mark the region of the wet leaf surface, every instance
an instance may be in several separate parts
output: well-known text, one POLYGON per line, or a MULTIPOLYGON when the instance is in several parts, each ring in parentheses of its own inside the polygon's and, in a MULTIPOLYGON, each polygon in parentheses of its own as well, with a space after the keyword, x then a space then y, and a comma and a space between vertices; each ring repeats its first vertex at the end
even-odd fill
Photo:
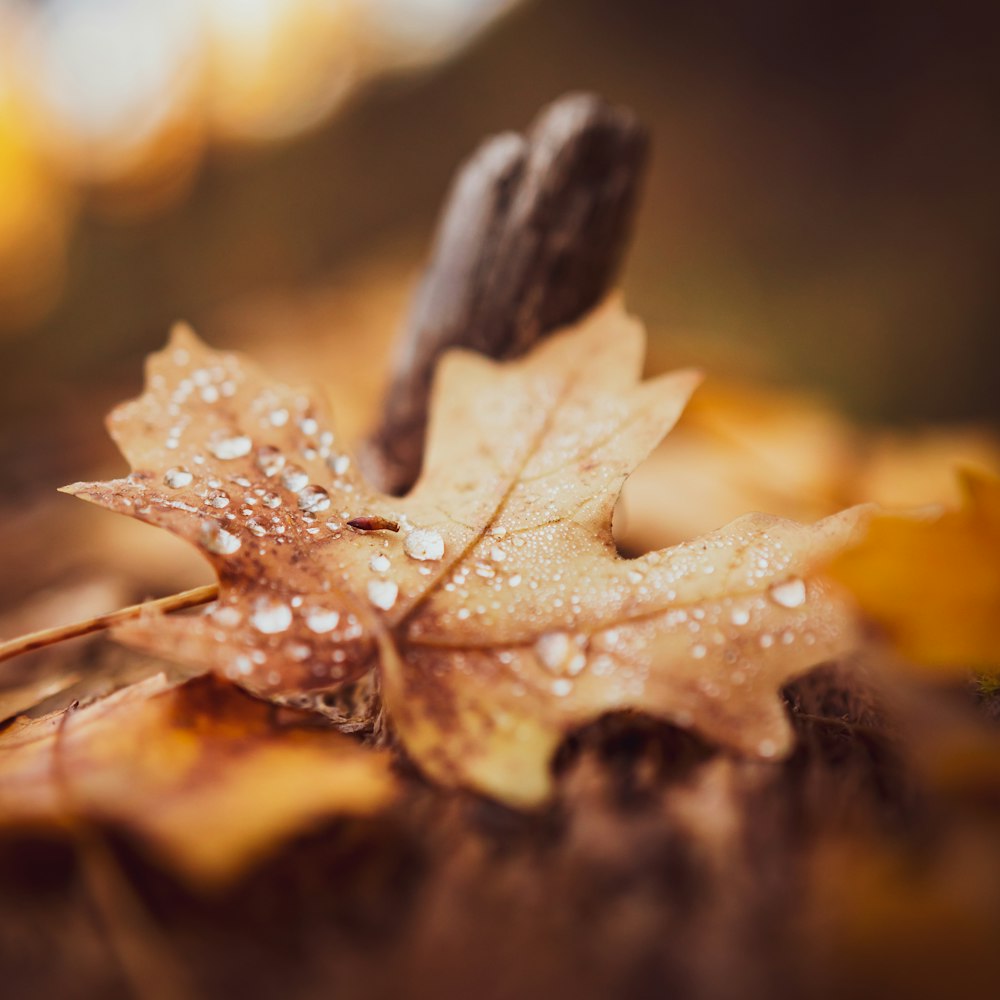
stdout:
POLYGON ((319 395, 277 384, 242 357, 211 352, 183 327, 149 364, 145 395, 113 412, 109 427, 134 470, 127 479, 68 487, 74 494, 165 528, 196 544, 219 575, 220 599, 199 617, 148 616, 120 630, 121 638, 152 652, 210 668, 261 696, 307 705, 377 671, 388 714, 408 752, 426 772, 443 783, 471 786, 517 805, 534 805, 549 795, 551 755, 566 732, 613 709, 642 709, 744 754, 774 759, 790 751, 793 736, 777 693, 788 680, 854 646, 851 606, 816 571, 852 537, 869 512, 858 507, 812 526, 751 514, 697 540, 631 560, 618 556, 610 530, 613 509, 625 477, 674 425, 700 376, 687 370, 639 382, 645 336, 614 302, 520 361, 500 364, 460 351, 446 357, 437 374, 423 475, 404 499, 379 494, 360 477, 319 395))

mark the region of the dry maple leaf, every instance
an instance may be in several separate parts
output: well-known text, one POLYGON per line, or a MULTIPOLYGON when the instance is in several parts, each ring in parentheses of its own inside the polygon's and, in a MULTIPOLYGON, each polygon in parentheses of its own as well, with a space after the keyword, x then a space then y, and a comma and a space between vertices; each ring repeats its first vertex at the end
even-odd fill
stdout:
POLYGON ((921 515, 885 512, 872 519, 859 544, 839 555, 829 571, 852 591, 865 612, 885 629, 900 651, 911 660, 935 668, 952 667, 963 671, 976 667, 995 672, 1000 666, 1000 477, 971 471, 963 474, 964 502, 960 509, 921 515))
POLYGON ((382 808, 394 794, 387 755, 362 749, 344 735, 275 723, 272 708, 245 695, 230 684, 206 675, 175 686, 161 674, 123 689, 88 706, 35 719, 21 718, 0 734, 0 818, 5 826, 62 824, 71 828, 80 821, 113 822, 139 834, 155 853, 198 884, 210 886, 226 882, 273 848, 285 837, 322 818, 337 814, 368 814, 382 808))
POLYGON ((645 336, 614 302, 516 362, 500 364, 460 350, 447 355, 437 371, 424 471, 405 499, 379 494, 358 475, 317 395, 282 386, 236 355, 211 352, 183 327, 149 364, 145 394, 112 413, 109 428, 134 470, 127 479, 68 487, 74 494, 168 529, 196 544, 219 573, 220 600, 199 618, 148 616, 120 631, 126 640, 157 653, 206 665, 264 697, 293 698, 328 691, 377 667, 388 713, 410 755, 435 779, 477 788, 516 805, 536 804, 550 793, 549 759, 566 731, 611 710, 635 707, 747 754, 776 758, 790 750, 792 736, 777 692, 789 679, 851 647, 854 639, 850 606, 814 570, 850 539, 864 513, 855 509, 811 526, 753 514, 695 541, 629 561, 618 556, 611 531, 612 510, 625 477, 674 424, 700 376, 687 370, 639 383, 645 336), (349 526, 380 521, 399 530, 361 532, 349 526))

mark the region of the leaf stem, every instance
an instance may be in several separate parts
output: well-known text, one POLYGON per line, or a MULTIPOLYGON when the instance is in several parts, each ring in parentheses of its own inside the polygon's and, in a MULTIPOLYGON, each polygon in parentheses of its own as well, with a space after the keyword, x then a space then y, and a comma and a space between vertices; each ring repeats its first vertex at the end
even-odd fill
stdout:
POLYGON ((167 613, 194 607, 208 603, 217 598, 219 590, 218 584, 210 584, 154 600, 133 605, 108 613, 70 624, 42 630, 0 643, 0 662, 30 651, 107 629, 150 612, 167 613))

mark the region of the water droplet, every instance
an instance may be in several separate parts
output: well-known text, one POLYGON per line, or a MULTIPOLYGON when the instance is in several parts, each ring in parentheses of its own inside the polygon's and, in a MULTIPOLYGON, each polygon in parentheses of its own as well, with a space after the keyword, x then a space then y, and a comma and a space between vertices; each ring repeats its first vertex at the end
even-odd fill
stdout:
POLYGON ((267 507, 271 509, 277 509, 281 504, 281 499, 275 492, 265 492, 261 497, 262 503, 267 507))
POLYGON ((371 569, 376 572, 385 572, 389 569, 391 564, 389 559, 384 553, 378 553, 372 556, 369 564, 371 569))
POLYGON ((806 589, 804 581, 796 576, 785 581, 771 586, 768 592, 769 597, 776 603, 787 608, 796 608, 802 606, 806 600, 806 589))
POLYGON ((303 434, 308 435, 314 435, 318 430, 318 423, 315 418, 310 417, 306 417, 299 421, 299 427, 303 434))
POLYGON ((691 654, 696 659, 703 659, 707 652, 705 645, 701 644, 697 644, 692 647, 691 654))
POLYGON ((322 609, 313 609, 306 614, 306 624, 309 629, 316 633, 321 634, 329 632, 336 628, 339 622, 340 616, 337 611, 330 611, 322 609))
POLYGON ((256 465, 265 476, 271 477, 278 474, 285 466, 285 458, 279 449, 272 446, 263 446, 257 451, 256 461, 256 465))
POLYGON ((207 521, 202 524, 200 532, 201 545, 211 553, 228 555, 236 552, 241 546, 240 539, 213 521, 207 521))
POLYGON ((348 471, 350 464, 350 458, 346 455, 331 456, 328 462, 329 468, 337 475, 343 475, 348 471))
POLYGON ((230 498, 226 493, 220 490, 213 490, 206 496, 205 503, 217 509, 224 509, 230 504, 230 498))
POLYGON ((251 533, 257 537, 264 537, 267 533, 267 528, 254 518, 249 518, 246 523, 246 527, 251 533))
POLYGON ((250 617, 251 624, 260 632, 266 634, 275 634, 287 630, 292 621, 292 613, 290 608, 285 604, 277 600, 269 598, 259 598, 250 617))
POLYGON ((288 410, 284 408, 279 408, 270 412, 269 416, 269 420, 272 426, 277 427, 281 427, 287 424, 289 416, 288 410))
POLYGON ((740 626, 748 624, 750 619, 750 612, 745 608, 733 608, 731 615, 731 621, 733 625, 740 626))
POLYGON ((444 541, 439 532, 429 529, 414 529, 407 534, 404 541, 404 549, 407 555, 418 560, 438 560, 442 558, 444 553, 444 541))
POLYGON ((551 688, 554 695, 561 697, 567 697, 572 691, 573 684, 569 679, 561 678, 552 682, 551 688))
POLYGON ((506 552, 500 547, 495 545, 491 547, 490 554, 491 561, 499 562, 506 559, 506 552))
POLYGON ((189 486, 193 480, 193 474, 184 467, 175 467, 168 470, 164 476, 164 481, 167 486, 174 489, 180 489, 189 486))
POLYGON ((235 627, 241 621, 242 616, 238 609, 230 605, 216 607, 212 612, 212 617, 215 622, 224 626, 235 627))
POLYGON ((289 466, 285 471, 282 477, 282 481, 285 487, 293 493, 297 493, 304 489, 309 483, 309 478, 307 473, 299 467, 295 466, 289 466))
POLYGON ((238 435, 230 437, 220 438, 209 443, 208 449, 215 457, 221 460, 232 460, 246 456, 252 449, 252 441, 247 435, 238 435))
POLYGON ((758 751, 760 755, 766 758, 774 757, 777 752, 777 745, 773 740, 765 739, 758 744, 758 751))
POLYGON ((566 632, 546 632, 539 636, 534 645, 534 651, 545 668, 554 673, 562 673, 573 650, 571 637, 566 632))
POLYGON ((367 592, 370 601, 374 606, 386 611, 390 610, 395 603, 398 596, 398 585, 392 580, 373 580, 368 583, 367 592))
POLYGON ((328 509, 331 503, 328 493, 323 487, 311 485, 300 491, 298 505, 301 510, 308 513, 316 513, 328 509))

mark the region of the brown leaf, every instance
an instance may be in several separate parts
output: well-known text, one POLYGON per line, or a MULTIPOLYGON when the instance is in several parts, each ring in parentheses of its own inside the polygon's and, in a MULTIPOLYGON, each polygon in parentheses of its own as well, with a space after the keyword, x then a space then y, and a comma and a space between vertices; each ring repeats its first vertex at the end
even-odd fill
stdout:
POLYGON ((285 838, 331 815, 373 813, 392 797, 393 785, 386 756, 362 749, 341 734, 275 723, 274 709, 239 692, 227 682, 205 676, 174 686, 162 674, 131 686, 83 708, 34 719, 19 719, 0 734, 0 825, 72 825, 81 820, 116 823, 139 835, 154 852, 199 885, 211 886, 226 882, 275 848, 285 838))
POLYGON ((427 772, 445 783, 466 784, 522 806, 539 802, 550 792, 549 758, 566 731, 607 711, 632 707, 658 715, 744 753, 773 758, 789 751, 792 736, 776 692, 790 678, 850 647, 854 640, 849 607, 814 571, 851 536, 864 513, 851 510, 811 527, 753 514, 696 541, 631 560, 618 557, 611 534, 611 514, 624 479, 674 424, 700 376, 686 370, 639 384, 644 342, 642 330, 613 303, 519 361, 502 365, 462 351, 447 355, 437 373, 424 473, 411 494, 403 499, 377 494, 357 475, 317 397, 274 383, 245 360, 208 351, 183 327, 149 364, 147 392, 111 417, 111 430, 135 470, 129 479, 69 487, 80 496, 167 528, 197 544, 219 573, 221 593, 217 604, 200 618, 146 618, 123 632, 128 640, 159 653, 210 665, 260 695, 285 698, 320 693, 378 666, 387 707, 407 749, 427 772), (400 531, 357 531, 347 525, 361 517, 398 523, 400 531))

